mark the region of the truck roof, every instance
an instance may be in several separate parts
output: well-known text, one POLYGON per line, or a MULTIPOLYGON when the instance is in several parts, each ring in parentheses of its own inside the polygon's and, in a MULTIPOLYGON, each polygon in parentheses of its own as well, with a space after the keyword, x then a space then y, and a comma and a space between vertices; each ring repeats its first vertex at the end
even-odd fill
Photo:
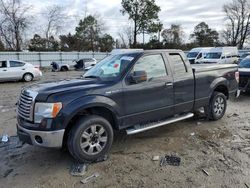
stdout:
POLYGON ((149 52, 184 52, 182 50, 174 49, 157 49, 155 50, 147 50, 143 51, 148 53, 149 52))
POLYGON ((159 49, 151 50, 135 49, 116 49, 111 52, 112 55, 117 54, 133 53, 143 52, 147 53, 156 52, 183 52, 182 50, 174 49, 159 49))

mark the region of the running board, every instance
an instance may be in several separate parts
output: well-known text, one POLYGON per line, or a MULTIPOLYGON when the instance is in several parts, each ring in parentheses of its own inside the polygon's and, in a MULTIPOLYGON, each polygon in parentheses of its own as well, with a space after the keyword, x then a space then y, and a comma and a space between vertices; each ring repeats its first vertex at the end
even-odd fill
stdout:
POLYGON ((161 121, 156 123, 152 123, 144 125, 138 125, 128 129, 126 131, 128 135, 131 135, 146 131, 154 128, 161 127, 161 126, 173 123, 187 119, 193 117, 194 115, 193 113, 190 113, 176 117, 171 118, 164 121, 161 121))

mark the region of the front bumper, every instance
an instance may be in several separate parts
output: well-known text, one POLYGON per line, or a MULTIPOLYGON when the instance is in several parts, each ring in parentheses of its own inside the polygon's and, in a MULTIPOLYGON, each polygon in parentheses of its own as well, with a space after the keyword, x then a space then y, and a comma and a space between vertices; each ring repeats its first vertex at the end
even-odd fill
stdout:
POLYGON ((17 133, 18 135, 20 140, 31 145, 34 145, 42 147, 51 148, 61 148, 63 143, 63 139, 65 130, 49 131, 38 131, 26 129, 22 127, 19 125, 17 125, 17 133))

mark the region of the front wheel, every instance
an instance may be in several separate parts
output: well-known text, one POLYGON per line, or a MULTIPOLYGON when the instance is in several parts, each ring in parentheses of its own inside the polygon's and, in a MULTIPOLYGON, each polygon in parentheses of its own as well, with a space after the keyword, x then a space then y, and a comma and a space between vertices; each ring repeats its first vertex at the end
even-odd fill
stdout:
POLYGON ((69 134, 68 141, 67 146, 68 144, 68 149, 72 156, 79 162, 92 162, 97 160, 106 155, 109 151, 112 145, 113 139, 113 131, 112 127, 109 122, 105 119, 99 116, 93 115, 83 117, 77 121, 77 122, 71 130, 69 134))
POLYGON ((218 92, 214 92, 210 100, 210 103, 208 107, 205 107, 205 112, 208 118, 211 120, 215 121, 221 119, 224 115, 226 111, 227 105, 227 101, 226 96, 222 93, 218 92))

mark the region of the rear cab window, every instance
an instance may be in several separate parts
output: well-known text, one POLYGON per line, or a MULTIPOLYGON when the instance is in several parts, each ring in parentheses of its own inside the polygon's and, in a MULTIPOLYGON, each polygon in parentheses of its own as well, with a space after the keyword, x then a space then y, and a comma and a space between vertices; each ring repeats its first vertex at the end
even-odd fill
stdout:
POLYGON ((10 67, 21 67, 25 65, 25 63, 16 61, 10 61, 9 64, 10 62, 10 67))
POLYGON ((176 53, 169 53, 170 63, 172 64, 173 70, 173 75, 179 75, 186 74, 188 72, 187 69, 187 68, 183 59, 181 55, 182 54, 176 53))

